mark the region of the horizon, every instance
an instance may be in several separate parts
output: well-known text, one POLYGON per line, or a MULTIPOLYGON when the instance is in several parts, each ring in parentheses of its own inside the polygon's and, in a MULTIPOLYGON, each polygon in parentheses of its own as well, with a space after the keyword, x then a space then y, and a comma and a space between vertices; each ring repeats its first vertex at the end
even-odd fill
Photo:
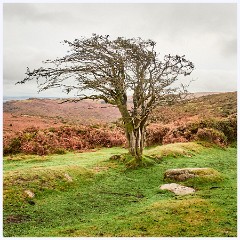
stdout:
MULTIPOLYGON (((79 97, 75 97, 65 96, 67 97, 59 96, 37 96, 23 95, 20 95, 16 96, 3 96, 2 100, 4 101, 11 100, 24 100, 32 98, 35 99, 54 99, 71 98, 77 98, 79 97)), ((189 92, 189 94, 208 94, 206 95, 217 94, 226 93, 237 92, 237 90, 235 91, 208 91, 202 92, 204 91, 198 92, 189 92)), ((133 95, 127 95, 127 97, 131 97, 133 95)), ((87 100, 92 100, 90 99, 84 99, 87 100)))

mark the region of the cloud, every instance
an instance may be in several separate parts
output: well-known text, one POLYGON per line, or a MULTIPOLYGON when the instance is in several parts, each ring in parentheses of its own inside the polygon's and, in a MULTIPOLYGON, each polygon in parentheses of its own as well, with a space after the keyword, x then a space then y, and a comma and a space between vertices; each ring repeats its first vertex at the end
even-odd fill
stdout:
POLYGON ((225 91, 228 92, 232 91, 236 91, 237 87, 237 72, 232 70, 228 70, 210 69, 212 70, 206 69, 202 69, 200 70, 195 70, 195 71, 192 75, 192 77, 195 81, 191 83, 190 88, 189 86, 189 91, 196 92, 208 92, 212 91, 219 92, 225 91))
MULTIPOLYGON (((59 43, 65 39, 70 40, 83 36, 89 37, 93 33, 108 34, 113 38, 120 36, 129 38, 134 37, 141 37, 145 39, 154 39, 157 43, 157 51, 161 53, 161 57, 168 53, 184 55, 197 66, 192 77, 200 79, 193 89, 201 91, 223 91, 236 90, 236 85, 237 57, 236 44, 237 34, 236 27, 237 19, 236 4, 209 3, 205 4, 163 3, 111 4, 105 3, 98 4, 64 3, 49 3, 45 4, 31 3, 3 3, 3 61, 4 83, 4 94, 16 95, 15 82, 22 79, 27 67, 34 68, 42 66, 42 61, 63 56, 68 48, 59 43), (211 84, 212 79, 219 80, 219 84, 211 84)), ((33 92, 30 86, 25 84, 25 91, 33 92)))

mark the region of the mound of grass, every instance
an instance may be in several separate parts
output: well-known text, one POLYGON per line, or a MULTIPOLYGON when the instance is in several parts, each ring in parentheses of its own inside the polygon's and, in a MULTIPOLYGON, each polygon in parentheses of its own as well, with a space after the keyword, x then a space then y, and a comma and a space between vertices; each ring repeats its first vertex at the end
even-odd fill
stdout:
POLYGON ((171 157, 187 156, 188 157, 192 156, 199 152, 199 151, 203 149, 202 145, 194 142, 189 142, 187 143, 180 143, 168 144, 155 147, 149 149, 144 151, 144 154, 153 158, 160 160, 164 158, 171 157))
MULTIPOLYGON (((4 192, 3 197, 5 204, 9 204, 19 206, 25 205, 29 203, 29 197, 26 193, 26 191, 32 192, 37 198, 46 197, 47 194, 52 194, 52 192, 58 192, 66 191, 70 187, 76 186, 80 180, 82 182, 90 180, 94 172, 79 166, 56 166, 54 167, 48 167, 42 168, 28 169, 24 171, 8 171, 4 176, 4 187, 3 185, 4 192)), ((31 200, 30 204, 34 202, 31 200)))
POLYGON ((116 161, 124 163, 127 168, 130 169, 136 169, 142 167, 146 167, 151 166, 155 164, 156 164, 156 160, 148 156, 142 156, 142 160, 141 161, 135 160, 137 159, 130 154, 126 153, 123 154, 110 156, 109 160, 114 161, 116 161))

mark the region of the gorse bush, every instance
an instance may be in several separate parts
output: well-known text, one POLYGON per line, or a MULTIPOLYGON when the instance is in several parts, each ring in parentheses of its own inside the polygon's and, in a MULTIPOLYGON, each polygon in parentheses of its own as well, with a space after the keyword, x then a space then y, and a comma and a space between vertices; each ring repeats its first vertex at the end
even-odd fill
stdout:
POLYGON ((202 128, 204 129, 199 128, 197 133, 196 136, 198 140, 212 142, 218 145, 223 146, 227 144, 227 138, 224 134, 224 133, 215 129, 209 128, 202 128))

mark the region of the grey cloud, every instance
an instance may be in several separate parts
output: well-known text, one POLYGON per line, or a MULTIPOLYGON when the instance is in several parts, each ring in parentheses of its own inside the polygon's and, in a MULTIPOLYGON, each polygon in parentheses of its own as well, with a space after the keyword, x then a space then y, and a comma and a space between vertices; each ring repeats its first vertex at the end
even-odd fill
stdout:
POLYGON ((19 3, 15 4, 9 3, 5 3, 3 6, 4 12, 4 16, 5 20, 13 21, 14 20, 20 21, 24 23, 39 22, 66 22, 66 19, 73 20, 73 16, 70 13, 63 10, 57 11, 57 10, 53 4, 25 4, 19 3))
POLYGON ((228 38, 222 41, 225 43, 222 46, 222 54, 225 56, 236 56, 237 50, 237 39, 235 38, 228 38))
MULTIPOLYGON (((163 55, 168 53, 175 54, 185 54, 188 59, 194 62, 196 69, 192 77, 200 79, 195 84, 194 89, 215 91, 215 88, 228 89, 236 89, 236 73, 236 59, 236 41, 237 37, 236 24, 236 4, 185 4, 181 3, 175 4, 152 3, 124 4, 83 4, 53 3, 43 4, 33 3, 29 4, 3 3, 3 48, 4 56, 3 60, 4 82, 9 87, 3 94, 11 94, 10 84, 23 78, 27 66, 34 68, 42 66, 42 61, 62 56, 66 53, 67 48, 59 43, 65 39, 72 40, 81 36, 89 36, 93 33, 108 34, 113 38, 120 36, 127 37, 141 37, 145 39, 154 39, 157 43, 157 50, 163 55), (207 84, 217 77, 221 84, 207 84), (225 80, 227 76, 226 71, 232 80, 225 80)), ((25 91, 32 91, 30 85, 25 84, 25 91)))

